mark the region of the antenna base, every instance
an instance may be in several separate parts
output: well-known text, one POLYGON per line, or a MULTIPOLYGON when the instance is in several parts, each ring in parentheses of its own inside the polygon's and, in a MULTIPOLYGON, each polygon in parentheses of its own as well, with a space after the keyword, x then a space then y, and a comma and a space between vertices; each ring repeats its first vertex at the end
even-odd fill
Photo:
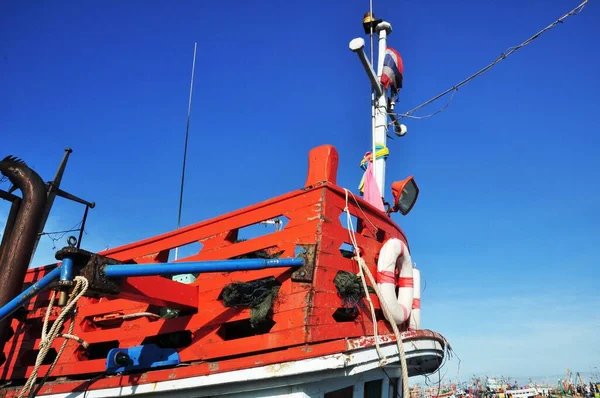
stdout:
POLYGON ((363 26, 365 34, 368 35, 372 32, 371 31, 375 32, 376 30, 377 25, 383 21, 382 19, 375 19, 375 15, 370 12, 368 12, 364 14, 363 21, 363 26))

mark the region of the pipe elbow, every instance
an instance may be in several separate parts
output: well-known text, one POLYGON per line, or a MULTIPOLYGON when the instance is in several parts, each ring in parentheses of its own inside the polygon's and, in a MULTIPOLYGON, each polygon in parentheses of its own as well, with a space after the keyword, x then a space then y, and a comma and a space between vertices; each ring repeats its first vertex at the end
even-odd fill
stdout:
POLYGON ((0 172, 10 180, 14 186, 21 190, 24 201, 35 203, 44 202, 45 205, 46 195, 46 189, 45 184, 39 175, 25 164, 26 163, 18 158, 11 156, 6 156, 0 163, 0 172))

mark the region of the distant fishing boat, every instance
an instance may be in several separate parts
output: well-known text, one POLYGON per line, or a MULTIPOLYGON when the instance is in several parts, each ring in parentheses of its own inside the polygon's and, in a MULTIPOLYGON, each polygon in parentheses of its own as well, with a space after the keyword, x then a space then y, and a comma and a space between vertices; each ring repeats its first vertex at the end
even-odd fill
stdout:
POLYGON ((504 396, 507 398, 533 398, 542 396, 542 391, 534 387, 522 387, 520 388, 513 388, 505 390, 504 396))

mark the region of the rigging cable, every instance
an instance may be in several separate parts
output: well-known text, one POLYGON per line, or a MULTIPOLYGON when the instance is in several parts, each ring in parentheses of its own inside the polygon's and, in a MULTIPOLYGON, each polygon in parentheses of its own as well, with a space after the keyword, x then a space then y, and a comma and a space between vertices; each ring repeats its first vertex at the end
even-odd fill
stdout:
POLYGON ((492 62, 483 68, 463 80, 450 88, 414 108, 404 113, 395 113, 398 119, 404 118, 423 119, 431 117, 445 110, 450 104, 459 88, 479 76, 485 73, 494 67, 498 63, 506 58, 518 50, 526 46, 546 32, 563 22, 568 17, 579 14, 587 4, 589 0, 584 0, 583 2, 566 14, 565 14, 552 23, 541 30, 517 46, 509 47, 492 62), (414 116, 413 113, 427 106, 450 93, 452 93, 451 97, 443 107, 436 111, 430 114, 421 116, 414 116))
POLYGON ((49 232, 43 232, 38 234, 38 236, 48 236, 48 238, 52 240, 52 250, 56 249, 56 243, 62 239, 67 233, 81 231, 83 227, 83 221, 84 220, 80 221, 68 230, 49 232), (59 235, 57 234, 61 234, 61 235, 57 237, 52 237, 55 235, 59 235))
MULTIPOLYGON (((186 128, 183 161, 181 182, 179 202, 178 216, 177 229, 179 229, 181 225, 181 217, 183 200, 185 173, 187 152, 189 132, 190 121, 192 101, 193 88, 195 68, 197 47, 197 41, 194 44, 194 52, 193 57, 189 96, 187 117, 186 128)), ((175 260, 179 259, 178 258, 178 253, 179 247, 175 247, 175 260)))

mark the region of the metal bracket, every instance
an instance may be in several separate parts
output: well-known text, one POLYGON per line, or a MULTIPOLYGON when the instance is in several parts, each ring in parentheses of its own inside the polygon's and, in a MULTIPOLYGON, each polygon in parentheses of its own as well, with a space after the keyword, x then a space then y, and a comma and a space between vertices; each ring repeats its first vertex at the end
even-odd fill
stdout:
POLYGON ((297 248, 299 248, 303 251, 297 255, 304 259, 305 265, 299 268, 294 272, 292 274, 292 281, 297 282, 306 282, 310 283, 313 281, 315 264, 316 264, 316 244, 310 244, 306 245, 298 245, 297 248))
POLYGON ((85 277, 90 283, 89 291, 91 291, 94 295, 117 294, 120 292, 119 284, 112 281, 106 277, 103 270, 105 265, 111 265, 122 264, 122 263, 112 259, 94 254, 82 270, 81 275, 85 277))
POLYGON ((181 363, 177 350, 170 348, 161 348, 155 344, 145 344, 147 345, 136 346, 128 348, 116 348, 109 351, 106 361, 106 374, 112 374, 131 371, 154 369, 167 366, 175 366, 181 363))
POLYGON ((109 294, 118 294, 120 290, 119 284, 112 281, 104 275, 103 268, 106 265, 113 265, 122 264, 122 262, 81 249, 74 247, 65 247, 57 252, 55 256, 57 260, 62 260, 66 257, 72 258, 77 271, 75 273, 85 277, 89 283, 89 288, 85 296, 97 297, 109 294))

